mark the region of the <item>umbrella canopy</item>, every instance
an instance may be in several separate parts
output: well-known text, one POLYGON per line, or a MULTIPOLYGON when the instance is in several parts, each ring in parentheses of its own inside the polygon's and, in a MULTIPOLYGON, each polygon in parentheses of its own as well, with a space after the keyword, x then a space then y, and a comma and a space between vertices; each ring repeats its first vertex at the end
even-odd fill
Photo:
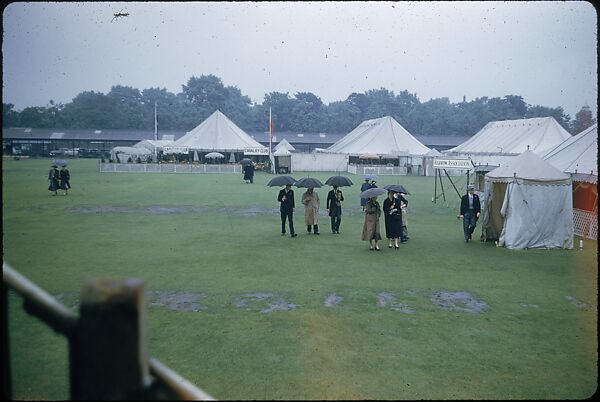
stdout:
POLYGON ((214 159, 218 158, 222 158, 226 157, 222 154, 218 152, 211 152, 205 155, 206 158, 214 159))
POLYGON ((67 164, 67 162, 66 161, 62 159, 57 159, 59 160, 53 160, 52 163, 56 165, 62 166, 66 166, 67 164))
POLYGON ((395 192, 399 193, 410 194, 402 185, 398 184, 390 184, 392 185, 388 185, 384 186, 384 189, 395 192))
POLYGON ((364 176, 364 180, 377 180, 378 178, 378 176, 373 174, 368 174, 364 176))
POLYGON ((325 183, 326 184, 333 186, 343 187, 344 186, 350 186, 353 184, 351 180, 348 177, 344 176, 333 176, 329 178, 328 178, 325 183))
POLYGON ((295 187, 313 188, 318 187, 322 187, 323 185, 320 181, 314 178, 306 177, 308 178, 302 178, 294 183, 295 187))
POLYGON ((252 160, 251 160, 248 158, 243 158, 239 163, 243 165, 245 165, 252 164, 252 160))
POLYGON ((296 181, 297 180, 290 176, 277 176, 269 181, 266 185, 270 187, 279 186, 291 185, 295 183, 296 181))
POLYGON ((383 188, 371 188, 369 189, 364 191, 360 193, 360 198, 364 198, 367 199, 380 196, 381 195, 387 193, 387 190, 383 188))

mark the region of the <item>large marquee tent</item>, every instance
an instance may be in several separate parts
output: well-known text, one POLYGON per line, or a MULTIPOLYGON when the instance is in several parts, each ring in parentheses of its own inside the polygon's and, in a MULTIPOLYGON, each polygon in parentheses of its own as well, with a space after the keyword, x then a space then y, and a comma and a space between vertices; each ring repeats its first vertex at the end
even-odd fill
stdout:
POLYGON ((266 148, 247 134, 221 112, 217 110, 205 120, 192 130, 188 132, 174 143, 175 147, 187 148, 188 151, 198 151, 209 152, 213 151, 226 152, 243 152, 245 148, 266 148))
POLYGON ((460 145, 442 152, 450 156, 468 157, 476 164, 503 165, 511 159, 529 149, 539 155, 543 155, 549 150, 561 143, 572 136, 552 117, 535 118, 514 120, 494 121, 487 124, 475 135, 460 145))
POLYGON ((573 181, 573 201, 575 230, 577 234, 597 240, 597 222, 598 200, 597 175, 598 163, 597 159, 598 139, 597 123, 565 141, 544 155, 545 160, 564 172, 570 174, 573 181))
POLYGON ((386 156, 392 156, 423 155, 431 150, 424 145, 413 136, 394 119, 390 116, 374 119, 364 121, 349 133, 325 150, 325 152, 346 154, 359 156, 368 154, 386 156))
POLYGON ((513 249, 536 248, 573 248, 573 215, 571 191, 571 178, 544 160, 532 151, 527 150, 507 163, 486 174, 485 179, 483 214, 483 234, 487 240, 498 240, 498 245, 513 249))

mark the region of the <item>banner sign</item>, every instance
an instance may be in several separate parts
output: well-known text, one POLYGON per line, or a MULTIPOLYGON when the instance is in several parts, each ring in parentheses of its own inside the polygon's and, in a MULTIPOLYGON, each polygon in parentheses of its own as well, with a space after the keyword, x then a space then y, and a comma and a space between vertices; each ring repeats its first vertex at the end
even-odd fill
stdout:
POLYGON ((266 148, 244 148, 244 155, 269 155, 269 149, 265 147, 266 148))
POLYGON ((472 169, 473 167, 470 159, 450 159, 434 158, 433 167, 439 169, 472 169))
POLYGON ((174 146, 165 146, 161 148, 165 154, 181 154, 188 153, 189 151, 188 147, 174 146))

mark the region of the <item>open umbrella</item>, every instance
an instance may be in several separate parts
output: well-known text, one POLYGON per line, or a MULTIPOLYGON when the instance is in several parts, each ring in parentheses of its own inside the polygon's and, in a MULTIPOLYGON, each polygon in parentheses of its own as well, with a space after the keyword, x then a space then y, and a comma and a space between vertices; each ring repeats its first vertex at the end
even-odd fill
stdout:
POLYGON ((378 178, 378 176, 374 174, 366 174, 368 175, 364 175, 364 180, 377 180, 378 178))
POLYGON ((297 180, 290 176, 277 176, 270 180, 267 184, 269 187, 290 185, 294 184, 297 180))
POLYGON ((252 164, 252 160, 251 160, 248 158, 243 158, 239 163, 243 165, 245 165, 252 164))
POLYGON ((333 176, 329 178, 328 178, 325 183, 326 184, 333 186, 343 187, 344 186, 349 186, 353 185, 352 181, 347 177, 345 176, 333 176))
POLYGON ((390 184, 392 185, 388 185, 384 186, 384 189, 399 193, 410 194, 402 185, 398 184, 390 184))
POLYGON ((295 182, 294 184, 295 186, 301 188, 299 187, 309 188, 322 187, 323 185, 320 181, 314 178, 306 177, 308 178, 302 178, 295 182))
POLYGON ((53 160, 52 163, 59 166, 66 166, 67 164, 67 162, 63 159, 55 159, 57 160, 53 160))
POLYGON ((371 188, 369 189, 364 191, 360 193, 360 198, 368 199, 370 198, 377 197, 383 194, 387 193, 387 190, 383 188, 371 188))
POLYGON ((211 152, 205 155, 206 158, 214 159, 218 158, 222 158, 226 157, 222 154, 218 152, 211 152))

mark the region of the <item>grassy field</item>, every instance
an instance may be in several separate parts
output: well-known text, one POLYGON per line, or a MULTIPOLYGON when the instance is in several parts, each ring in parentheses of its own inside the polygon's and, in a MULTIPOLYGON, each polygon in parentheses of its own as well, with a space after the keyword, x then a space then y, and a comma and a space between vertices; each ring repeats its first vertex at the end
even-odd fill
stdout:
MULTIPOLYGON (((399 182, 410 190, 408 224, 410 240, 397 251, 388 248, 384 239, 380 253, 368 251, 368 244, 360 240, 363 218, 359 205, 360 177, 350 176, 356 185, 343 189, 346 198, 339 236, 330 233, 328 216, 321 216, 321 236, 306 235, 302 208, 297 201, 295 223, 299 237, 281 237, 276 188, 265 187, 270 175, 258 171, 253 184, 245 184, 240 175, 98 173, 96 160, 74 160, 70 165, 73 188, 67 196, 51 196, 46 181, 50 160, 36 159, 3 160, 3 259, 67 305, 76 309, 78 293, 87 278, 145 278, 149 294, 149 353, 218 399, 580 399, 592 396, 597 386, 597 243, 586 240, 583 250, 533 250, 513 251, 477 241, 464 243, 456 193, 450 187, 445 194, 452 201, 433 204, 434 178, 416 177, 380 177, 379 186, 399 182), (464 311, 469 306, 456 298, 461 295, 488 307, 482 311, 464 311), (455 308, 443 308, 434 302, 443 294, 454 296, 455 308), (329 308, 324 301, 335 293, 342 300, 329 308), (194 297, 196 309, 180 301, 186 297, 194 297)), ((10 295, 10 327, 14 393, 16 399, 57 400, 68 398, 67 342, 23 311, 18 296, 10 295)), ((323 211, 328 187, 318 190, 323 211)), ((309 175, 324 180, 332 174, 320 172, 309 175)), ((298 200, 303 190, 295 189, 298 200)), ((307 174, 295 173, 297 180, 307 174)))

